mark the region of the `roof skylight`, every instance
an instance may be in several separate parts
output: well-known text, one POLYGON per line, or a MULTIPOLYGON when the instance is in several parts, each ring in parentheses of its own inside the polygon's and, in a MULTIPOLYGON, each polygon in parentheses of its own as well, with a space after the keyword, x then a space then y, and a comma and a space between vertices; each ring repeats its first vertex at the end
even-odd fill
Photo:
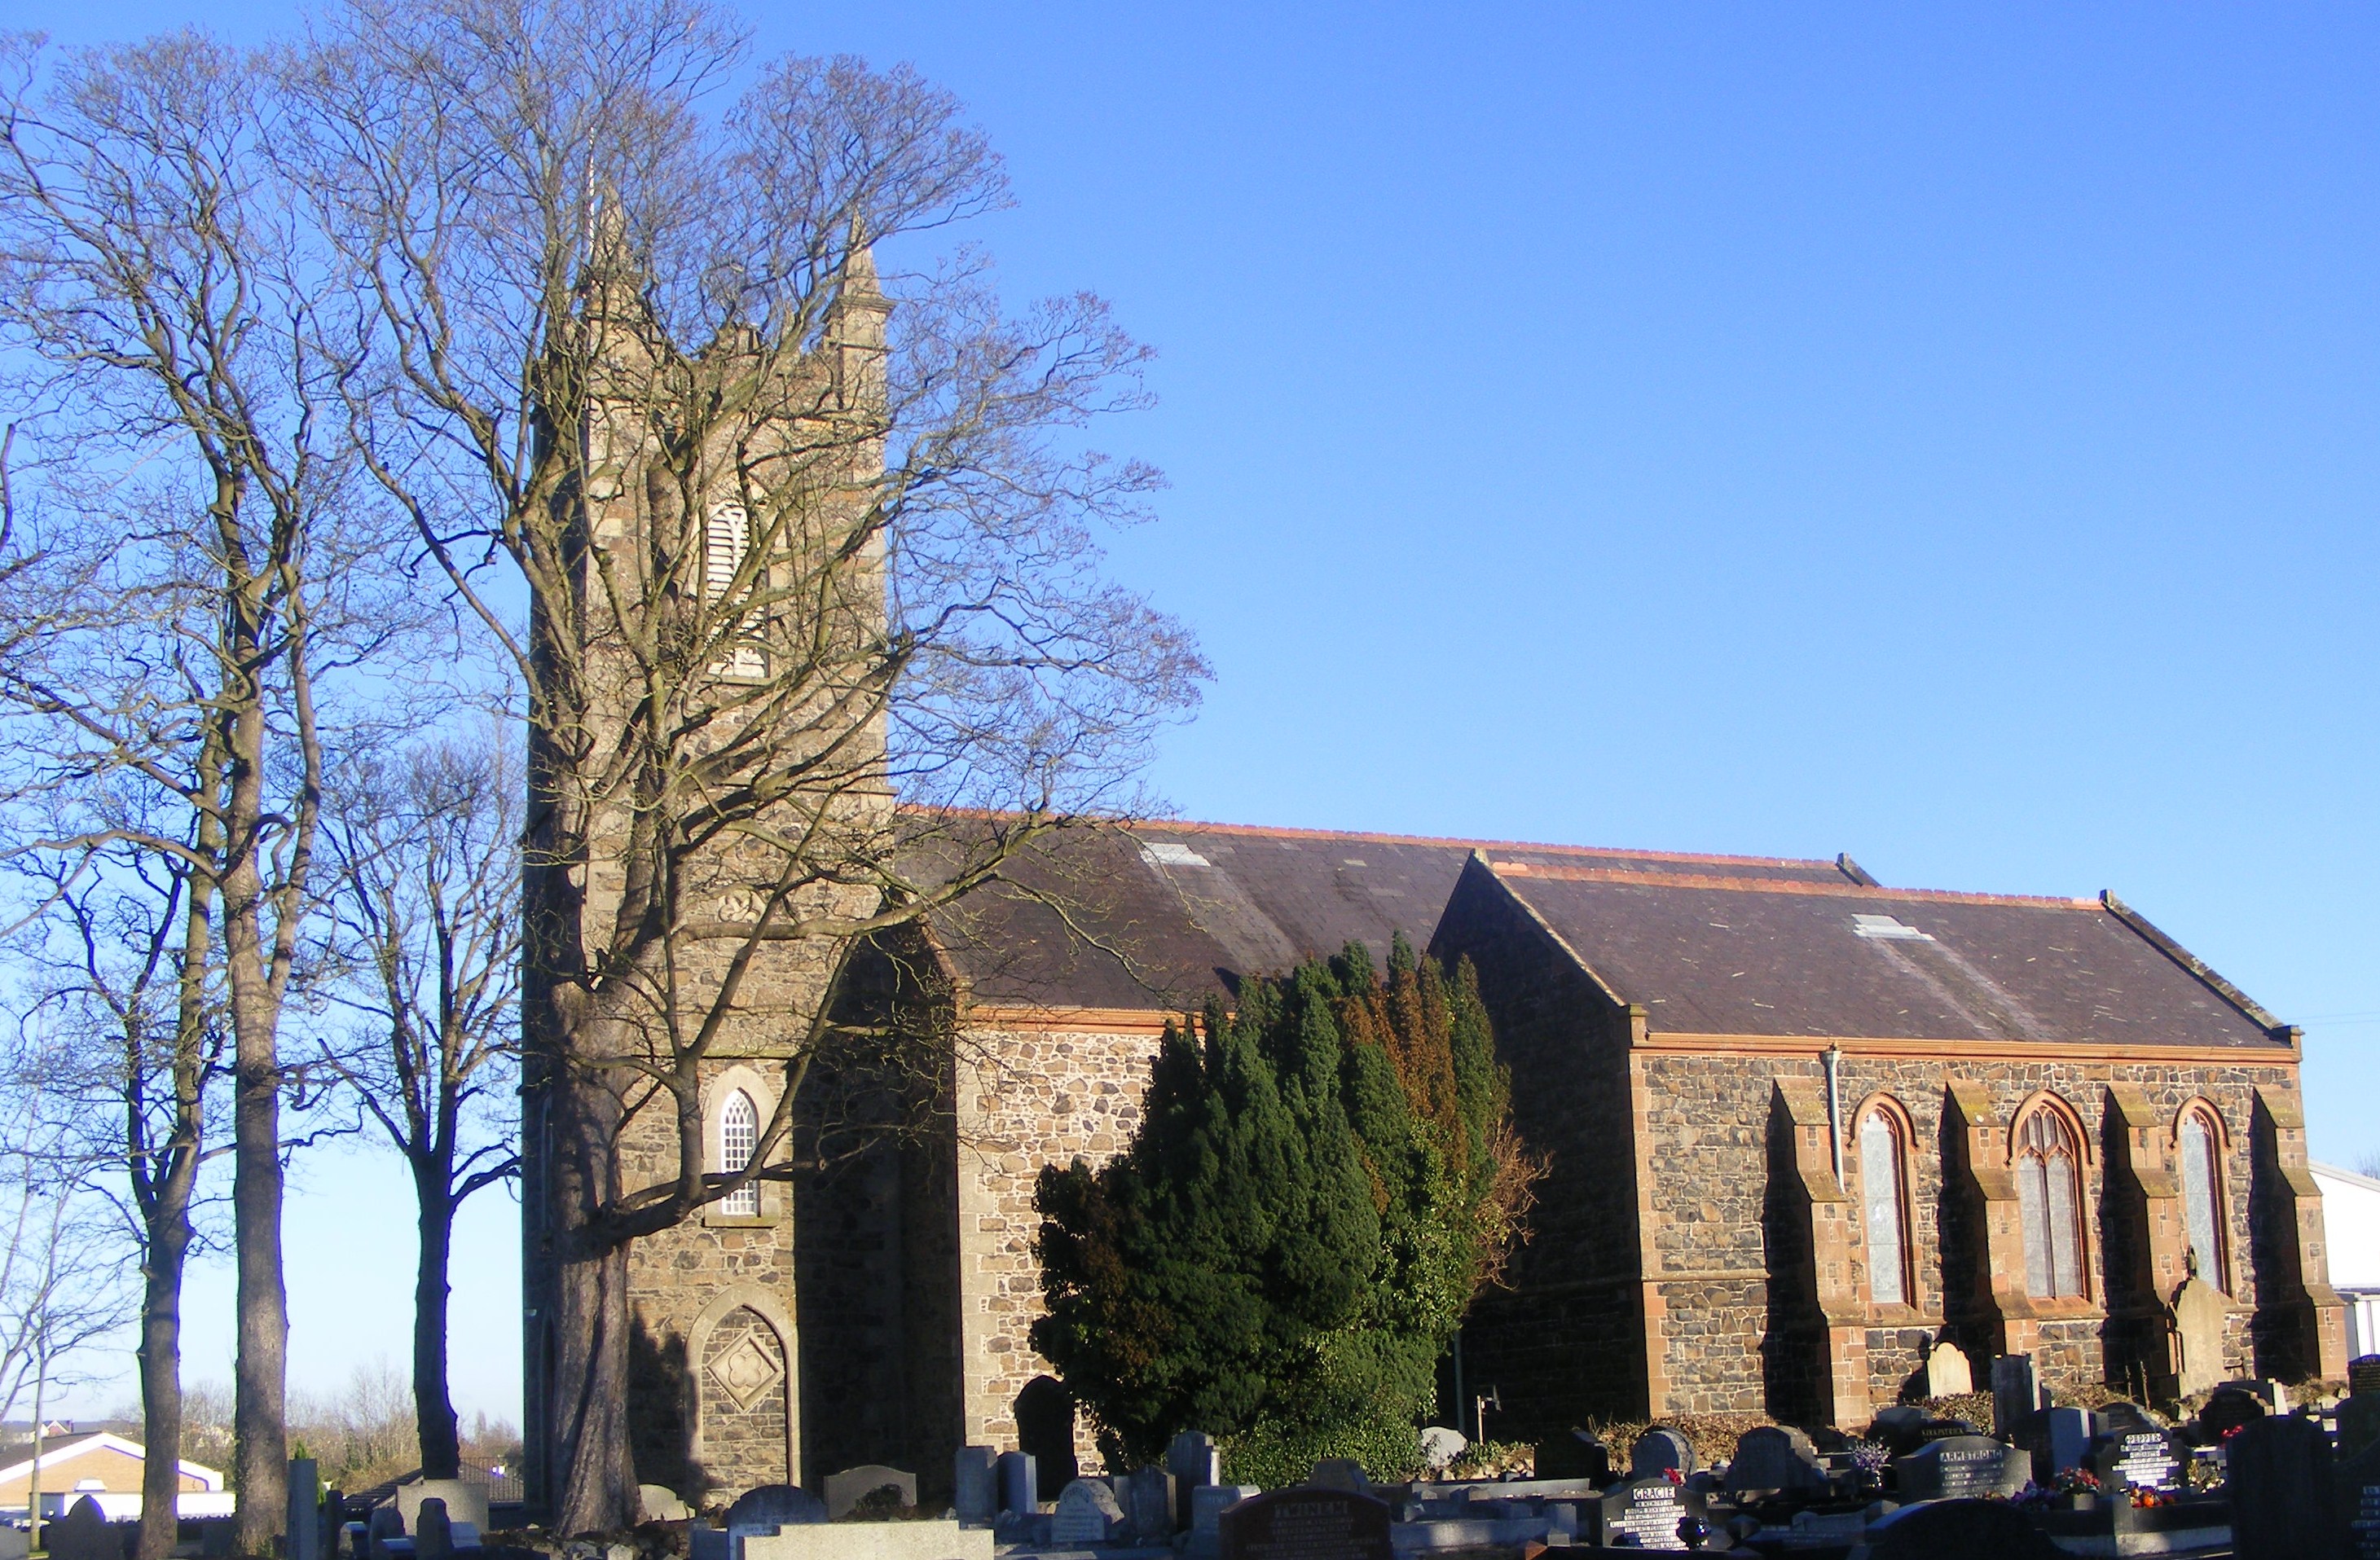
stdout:
POLYGON ((1928 934, 1907 925, 1891 915, 1862 913, 1852 915, 1854 936, 1873 940, 1934 940, 1928 934))

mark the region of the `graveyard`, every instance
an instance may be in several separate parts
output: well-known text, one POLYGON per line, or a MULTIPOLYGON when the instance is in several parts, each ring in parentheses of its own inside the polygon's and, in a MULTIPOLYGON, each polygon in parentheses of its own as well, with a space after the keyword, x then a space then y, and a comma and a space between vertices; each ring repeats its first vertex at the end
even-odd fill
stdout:
MULTIPOLYGON (((1409 1560, 1439 1554, 1541 1560, 1549 1550, 1587 1554, 1654 1551, 1829 1560, 2159 1555, 2238 1556, 2240 1560, 2368 1560, 2380 1555, 2380 1355, 2355 1360, 2343 1392, 2249 1379, 2222 1383, 2180 1414, 2107 1397, 2095 1408, 2056 1402, 2026 1356, 1993 1360, 1988 1387, 1889 1406, 1859 1429, 1755 1424, 1739 1431, 1707 1414, 1599 1435, 1584 1429, 1547 1440, 1492 1477, 1456 1477, 1464 1438, 1440 1427, 1423 1445, 1441 1471, 1404 1482, 1374 1484, 1354 1458, 1324 1458, 1304 1482, 1272 1490, 1231 1481, 1218 1440, 1196 1430, 1175 1435, 1160 1464, 1094 1476, 1045 1478, 1034 1455, 981 1445, 961 1448, 950 1471, 951 1500, 920 1505, 918 1471, 869 1463, 827 1476, 817 1490, 766 1484, 699 1511, 656 1485, 640 1489, 641 1524, 614 1535, 552 1540, 471 1480, 416 1481, 355 1497, 319 1488, 311 1462, 292 1463, 286 1560, 1409 1560)), ((135 1524, 109 1522, 87 1497, 45 1530, 51 1560, 128 1560, 135 1524)), ((228 1519, 188 1523, 178 1555, 214 1560, 233 1554, 228 1519)))

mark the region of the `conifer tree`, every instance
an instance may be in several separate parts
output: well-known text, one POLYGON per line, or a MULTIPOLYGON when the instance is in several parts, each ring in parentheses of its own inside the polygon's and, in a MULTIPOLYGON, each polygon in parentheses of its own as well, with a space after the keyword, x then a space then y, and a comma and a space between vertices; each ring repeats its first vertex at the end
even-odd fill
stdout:
POLYGON ((1406 1473, 1417 1459, 1416 1421, 1430 1407, 1437 1362, 1474 1294, 1500 1267, 1536 1175, 1508 1130, 1509 1079, 1493 1058, 1492 1034, 1467 962, 1451 976, 1398 937, 1383 977, 1362 945, 1244 988, 1236 1012, 1218 1005, 1167 1030, 1155 1062, 1142 1125, 1124 1155, 1096 1171, 1084 1161, 1044 1169, 1036 1195, 1043 1219, 1038 1249, 1049 1308, 1032 1339, 1091 1416, 1111 1462, 1124 1467, 1155 1457, 1176 1431, 1196 1428, 1220 1435, 1236 1476, 1271 1483, 1295 1480, 1320 1456, 1357 1456, 1378 1476, 1406 1473))

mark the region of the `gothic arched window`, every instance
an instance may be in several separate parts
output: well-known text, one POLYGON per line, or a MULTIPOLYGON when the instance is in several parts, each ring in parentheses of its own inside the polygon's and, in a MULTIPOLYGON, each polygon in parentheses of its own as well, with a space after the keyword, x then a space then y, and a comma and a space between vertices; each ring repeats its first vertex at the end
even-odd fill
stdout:
MULTIPOLYGON (((743 503, 730 502, 716 506, 708 516, 704 540, 704 599, 715 606, 726 598, 750 550, 750 528, 748 514, 743 503)), ((738 635, 738 641, 713 671, 722 675, 740 677, 764 676, 767 666, 759 647, 738 635)))
MULTIPOLYGON (((720 1113, 720 1172, 732 1175, 748 1167, 757 1146, 758 1128, 757 1109, 751 1096, 740 1089, 729 1094, 720 1113)), ((720 1201, 719 1212, 729 1216, 758 1217, 760 1213, 759 1185, 754 1180, 720 1201)))
POLYGON ((2036 1299, 2080 1297, 2085 1293, 2082 1272, 2082 1185, 2080 1143, 2076 1132, 2062 1112, 2045 1105, 2027 1115, 2017 1128, 2014 1163, 2024 1245, 2027 1295, 2036 1299))
POLYGON ((2218 1129, 2207 1107, 2201 1102, 2184 1111, 2178 1133, 2180 1168, 2191 1252, 2199 1276, 2219 1290, 2225 1288, 2222 1240, 2224 1225, 2221 1191, 2218 1129))
POLYGON ((1890 1109, 1880 1104, 1870 1108, 1861 1121, 1858 1135, 1859 1168, 1864 1214, 1864 1229, 1871 1300, 1877 1304, 1911 1304, 1910 1260, 1912 1248, 1907 1223, 1905 1143, 1901 1121, 1890 1109))

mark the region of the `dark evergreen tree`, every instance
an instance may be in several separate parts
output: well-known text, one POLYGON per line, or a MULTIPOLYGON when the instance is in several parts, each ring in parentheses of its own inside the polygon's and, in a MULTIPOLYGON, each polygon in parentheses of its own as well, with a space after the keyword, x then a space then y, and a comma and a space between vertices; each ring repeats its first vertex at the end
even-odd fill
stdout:
POLYGON ((1044 1220, 1037 1247, 1049 1309, 1031 1338, 1093 1419, 1111 1464, 1137 1467, 1186 1427, 1218 1434, 1238 1476, 1275 1483, 1301 1477, 1318 1456, 1357 1456, 1380 1477, 1407 1473, 1419 1456, 1415 1422, 1431 1404, 1436 1363, 1470 1300, 1510 1246, 1534 1175, 1508 1131, 1508 1088, 1468 964, 1450 977, 1398 937, 1384 979, 1360 943, 1276 980, 1249 981, 1235 1013, 1217 1006, 1165 1033, 1139 1129, 1125 1153, 1098 1171, 1082 1161, 1043 1171, 1036 1195, 1044 1220))

